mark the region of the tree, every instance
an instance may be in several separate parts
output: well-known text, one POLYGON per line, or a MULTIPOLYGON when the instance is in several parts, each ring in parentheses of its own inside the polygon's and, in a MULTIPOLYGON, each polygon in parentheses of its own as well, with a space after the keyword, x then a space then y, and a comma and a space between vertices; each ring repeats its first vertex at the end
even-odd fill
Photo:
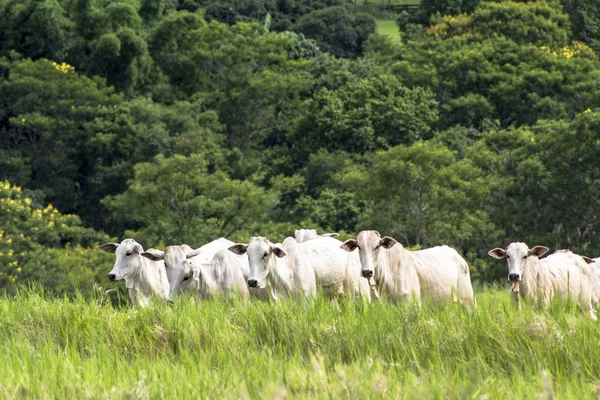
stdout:
POLYGON ((292 138, 297 159, 306 160, 310 154, 322 148, 345 151, 351 153, 362 153, 400 144, 409 144, 432 135, 431 128, 437 118, 437 104, 432 93, 426 89, 418 88, 410 89, 401 84, 397 78, 387 75, 351 81, 338 90, 322 89, 309 103, 309 110, 292 138))
POLYGON ((357 229, 376 229, 384 234, 400 239, 404 245, 428 247, 445 243, 450 243, 466 252, 493 240, 497 233, 485 210, 490 193, 483 171, 466 159, 457 162, 452 152, 439 143, 427 141, 407 146, 400 145, 373 155, 366 165, 352 165, 342 171, 339 179, 342 185, 368 203, 369 207, 361 217, 357 229))
POLYGON ((36 208, 31 199, 25 196, 20 188, 5 181, 0 183, 0 291, 10 291, 14 285, 36 281, 43 282, 45 288, 50 291, 61 292, 73 290, 74 286, 79 286, 84 290, 90 290, 98 272, 109 270, 112 257, 98 256, 99 251, 90 249, 109 239, 106 236, 81 226, 81 220, 76 215, 63 215, 50 204, 43 208, 36 208), (71 261, 67 264, 63 263, 67 257, 71 261))
POLYGON ((116 194, 125 190, 127 180, 133 176, 133 164, 150 160, 159 153, 165 154, 202 152, 212 165, 220 163, 222 140, 215 134, 221 130, 215 112, 204 112, 201 102, 177 102, 167 107, 143 98, 127 101, 98 79, 93 80, 78 74, 71 65, 41 60, 0 59, 0 69, 4 78, 0 78, 0 103, 3 111, 0 115, 1 144, 0 157, 0 179, 8 179, 29 189, 39 191, 46 202, 51 202, 64 211, 77 213, 88 224, 117 234, 121 229, 113 224, 107 212, 99 203, 107 194, 116 194))
POLYGON ((326 8, 322 10, 317 10, 305 15, 294 25, 293 30, 303 34, 307 37, 315 39, 321 49, 340 57, 354 58, 362 55, 364 48, 364 44, 368 37, 376 31, 375 21, 372 17, 364 15, 355 16, 347 8, 340 6, 326 8))
POLYGON ((583 109, 597 107, 598 91, 596 83, 599 70, 596 56, 590 48, 579 42, 568 43, 568 22, 565 16, 543 2, 521 3, 505 2, 500 4, 486 3, 469 15, 443 18, 441 23, 429 28, 430 40, 409 44, 402 53, 403 60, 396 63, 392 69, 404 84, 431 87, 441 105, 441 128, 445 129, 457 124, 481 130, 492 128, 501 129, 535 124, 540 119, 571 118, 583 109))
POLYGON ((269 225, 269 213, 276 204, 277 199, 274 194, 247 181, 232 180, 222 171, 210 172, 208 163, 203 155, 193 154, 189 156, 157 157, 153 163, 141 163, 135 166, 135 176, 128 184, 128 189, 121 194, 107 197, 103 202, 113 213, 118 220, 127 223, 130 229, 125 235, 136 237, 140 242, 155 246, 160 242, 167 244, 176 244, 187 243, 193 246, 197 246, 221 236, 234 240, 248 237, 257 227, 269 225))

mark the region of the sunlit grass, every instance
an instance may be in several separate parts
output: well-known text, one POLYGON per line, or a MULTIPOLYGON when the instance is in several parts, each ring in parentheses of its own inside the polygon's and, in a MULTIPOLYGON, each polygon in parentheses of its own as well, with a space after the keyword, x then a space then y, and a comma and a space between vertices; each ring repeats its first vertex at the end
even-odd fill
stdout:
POLYGON ((377 32, 381 35, 386 35, 390 37, 395 41, 400 42, 400 32, 395 20, 383 19, 376 19, 377 28, 377 32))
POLYGON ((108 299, 51 299, 32 291, 20 293, 16 298, 0 298, 0 398, 272 398, 285 395, 296 398, 499 398, 547 398, 551 392, 556 398, 595 398, 600 387, 600 325, 590 320, 574 306, 553 305, 549 311, 535 311, 528 307, 518 313, 509 301, 506 290, 477 292, 478 308, 469 312, 457 304, 418 307, 414 305, 366 304, 342 302, 339 310, 323 299, 309 305, 300 303, 222 302, 218 301, 198 302, 188 298, 179 299, 173 307, 157 303, 146 309, 114 308, 108 299))

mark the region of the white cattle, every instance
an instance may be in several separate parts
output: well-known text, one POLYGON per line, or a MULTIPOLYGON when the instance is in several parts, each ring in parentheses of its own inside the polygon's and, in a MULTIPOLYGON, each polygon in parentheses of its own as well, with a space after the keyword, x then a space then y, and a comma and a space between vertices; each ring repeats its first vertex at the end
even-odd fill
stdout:
POLYGON ((497 248, 490 251, 489 255, 498 259, 506 258, 509 266, 509 280, 514 283, 511 288, 511 297, 520 305, 518 300, 520 291, 524 290, 520 298, 530 298, 535 301, 540 300, 545 307, 553 296, 558 296, 562 299, 570 298, 579 303, 583 310, 587 312, 593 320, 598 319, 592 305, 592 299, 595 275, 592 269, 582 257, 567 250, 560 250, 540 260, 536 259, 548 251, 547 247, 537 246, 530 250, 524 243, 511 243, 506 250, 497 248))
POLYGON ((547 262, 543 262, 538 258, 546 253, 549 249, 543 246, 536 246, 530 250, 525 243, 514 242, 510 244, 506 249, 496 248, 489 251, 487 254, 494 258, 499 259, 507 258, 508 268, 508 279, 511 283, 510 295, 517 306, 517 309, 521 307, 520 299, 531 299, 535 305, 540 302, 543 307, 547 307, 554 294, 554 287, 553 287, 547 262))
MULTIPOLYGON (((362 297, 368 300, 374 299, 378 299, 378 294, 376 288, 375 282, 373 278, 362 278, 360 273, 361 269, 360 262, 358 255, 354 253, 350 253, 350 258, 348 261, 348 279, 352 280, 354 287, 355 299, 362 297)), ((326 233, 318 236, 316 229, 300 229, 295 231, 295 238, 298 243, 303 243, 310 240, 327 237, 336 238, 340 235, 337 233, 326 233)), ((331 242, 336 248, 343 243, 340 240, 335 242, 331 242)))
POLYGON ((323 237, 329 237, 336 238, 340 235, 337 233, 326 233, 318 236, 316 229, 300 229, 295 231, 295 238, 298 243, 302 243, 312 239, 323 237))
POLYGON ((316 295, 318 286, 322 288, 324 294, 328 297, 334 297, 344 294, 352 296, 354 290, 353 285, 349 284, 347 269, 348 257, 333 246, 337 241, 332 238, 313 239, 299 245, 294 238, 286 238, 282 244, 275 244, 263 237, 252 237, 248 244, 236 244, 228 249, 234 253, 240 255, 247 254, 250 268, 250 275, 248 279, 248 287, 269 288, 273 299, 277 300, 283 297, 303 297, 310 299, 316 295))
POLYGON ((593 306, 597 308, 600 304, 600 258, 596 258, 592 259, 584 256, 582 256, 588 265, 589 263, 593 274, 593 285, 594 287, 592 291, 592 302, 593 306))
POLYGON ((223 249, 218 251, 210 262, 206 263, 197 263, 189 259, 182 261, 188 264, 193 279, 191 282, 190 287, 197 292, 200 298, 225 297, 234 293, 244 299, 248 298, 249 292, 246 279, 244 276, 244 269, 248 270, 248 266, 247 257, 235 255, 227 249, 223 249))
POLYGON ((347 251, 352 252, 358 247, 362 269, 361 273, 363 277, 374 277, 380 294, 389 298, 394 302, 414 298, 420 305, 421 297, 425 296, 438 300, 458 300, 466 306, 476 305, 471 284, 468 264, 455 250, 447 246, 441 246, 419 251, 409 251, 394 239, 390 237, 381 237, 378 231, 362 231, 358 235, 356 240, 352 239, 345 241, 341 247, 347 251))
POLYGON ((141 256, 143 249, 141 245, 132 239, 126 239, 119 243, 107 243, 100 246, 103 250, 116 254, 116 260, 113 268, 108 275, 109 280, 113 281, 124 280, 127 288, 129 289, 129 295, 133 305, 146 306, 154 293, 166 301, 169 297, 169 283, 163 261, 155 262, 141 256))
POLYGON ((192 258, 193 263, 207 263, 211 261, 218 250, 226 249, 235 243, 224 238, 219 238, 202 246, 194 251, 188 245, 176 246, 168 246, 165 252, 159 251, 146 251, 143 256, 156 261, 164 259, 167 263, 167 270, 170 286, 170 293, 169 298, 172 299, 182 291, 190 291, 195 294, 195 291, 188 289, 191 270, 188 263, 182 263, 187 258, 192 258))
POLYGON ((164 251, 154 249, 150 249, 142 253, 141 255, 154 261, 159 261, 163 260, 165 264, 168 279, 171 284, 179 273, 175 267, 179 262, 186 259, 187 255, 194 251, 191 247, 186 244, 182 245, 175 245, 167 246, 164 251))
POLYGON ((554 253, 540 261, 547 264, 555 294, 564 299, 570 298, 579 303, 581 308, 588 313, 593 320, 597 319, 596 313, 593 308, 592 301, 595 289, 594 283, 597 278, 594 270, 582 257, 567 250, 558 250, 554 253))
POLYGON ((213 259, 207 262, 200 261, 197 256, 180 261, 177 269, 184 272, 178 276, 178 280, 173 282, 176 285, 187 284, 187 290, 201 298, 207 298, 227 294, 231 292, 236 292, 243 298, 251 297, 262 300, 269 300, 269 295, 267 289, 253 288, 248 288, 247 281, 249 274, 249 266, 247 257, 234 254, 227 249, 222 249, 217 251, 213 259), (242 285, 244 289, 240 290, 238 285, 242 285))

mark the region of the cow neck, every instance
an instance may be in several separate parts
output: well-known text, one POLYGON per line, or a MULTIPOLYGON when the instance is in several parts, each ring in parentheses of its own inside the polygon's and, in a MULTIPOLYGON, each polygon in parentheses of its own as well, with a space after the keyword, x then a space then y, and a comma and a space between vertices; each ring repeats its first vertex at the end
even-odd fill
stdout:
POLYGON ((145 278, 142 273, 143 268, 141 267, 144 263, 144 258, 138 254, 137 257, 140 257, 140 264, 138 264, 138 267, 131 268, 131 271, 126 274, 124 278, 126 286, 129 289, 138 290, 140 287, 141 280, 145 278))
POLYGON ((219 271, 217 271, 220 265, 219 260, 213 260, 208 263, 199 263, 200 279, 199 283, 200 287, 200 292, 205 296, 214 294, 218 291, 218 287, 217 282, 219 278, 219 271))
POLYGON ((411 252, 398 243, 398 244, 388 249, 380 248, 379 261, 379 268, 376 268, 374 276, 378 286, 383 287, 387 287, 390 291, 394 292, 399 288, 403 286, 404 282, 407 278, 407 269, 413 262, 413 256, 411 252))
POLYGON ((287 253, 283 258, 276 257, 273 253, 270 256, 274 265, 272 270, 267 279, 270 284, 276 293, 281 293, 282 291, 287 294, 291 292, 293 287, 294 272, 289 264, 293 262, 294 258, 287 253))

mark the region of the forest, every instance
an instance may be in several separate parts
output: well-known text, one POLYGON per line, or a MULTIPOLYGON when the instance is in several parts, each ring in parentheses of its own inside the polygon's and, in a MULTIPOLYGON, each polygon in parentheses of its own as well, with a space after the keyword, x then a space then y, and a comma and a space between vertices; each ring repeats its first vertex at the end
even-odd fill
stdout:
POLYGON ((378 33, 374 16, 355 11, 353 1, 325 0, 0 0, 0 291, 13 294, 18 286, 40 281, 49 293, 93 293, 95 285, 109 286, 106 276, 115 258, 99 250, 100 243, 132 237, 146 248, 185 243, 195 248, 220 236, 239 242, 258 235, 280 241, 300 227, 340 233, 344 239, 363 229, 375 229, 414 250, 448 243, 469 261, 472 279, 482 284, 505 280, 505 266, 488 258, 488 250, 516 241, 558 249, 568 248, 591 257, 600 257, 600 1, 532 1, 422 0, 418 12, 398 14, 399 38, 378 33))

